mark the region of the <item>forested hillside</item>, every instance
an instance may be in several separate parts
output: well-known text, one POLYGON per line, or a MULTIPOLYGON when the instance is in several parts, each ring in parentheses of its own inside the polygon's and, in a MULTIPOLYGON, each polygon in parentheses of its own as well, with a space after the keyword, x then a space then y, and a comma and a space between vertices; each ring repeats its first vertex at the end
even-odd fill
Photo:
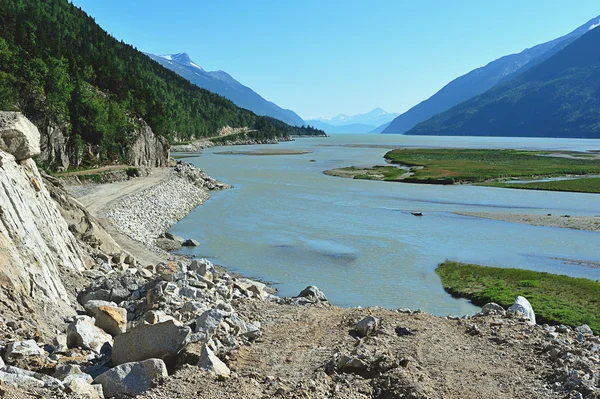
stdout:
POLYGON ((140 117, 148 123, 154 132, 169 138, 187 139, 217 134, 218 129, 226 125, 237 127, 247 126, 258 130, 254 135, 259 138, 320 133, 312 129, 292 127, 268 117, 260 117, 249 111, 237 107, 227 99, 199 88, 153 61, 131 46, 116 40, 95 23, 93 19, 66 0, 0 0, 0 110, 20 110, 32 120, 44 134, 45 130, 59 129, 64 133, 68 146, 80 148, 86 143, 97 145, 101 156, 107 158, 117 158, 128 133, 140 117))

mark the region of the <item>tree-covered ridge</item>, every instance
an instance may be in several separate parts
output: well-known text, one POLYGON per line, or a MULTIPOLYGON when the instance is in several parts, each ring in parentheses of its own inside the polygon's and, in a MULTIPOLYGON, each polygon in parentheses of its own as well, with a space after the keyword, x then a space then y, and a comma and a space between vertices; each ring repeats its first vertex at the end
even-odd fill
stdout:
POLYGON ((119 151, 132 120, 142 117, 156 133, 172 138, 186 139, 215 135, 222 126, 241 127, 245 126, 258 130, 257 135, 273 137, 278 136, 323 134, 313 129, 292 127, 269 118, 260 117, 249 111, 237 107, 227 99, 199 88, 153 61, 131 46, 116 40, 95 23, 93 19, 66 0, 0 0, 0 110, 20 110, 39 125, 50 123, 59 126, 70 135, 69 140, 99 144, 104 155, 119 151))
POLYGON ((596 27, 545 61, 535 66, 514 80, 498 85, 484 93, 428 120, 411 129, 407 134, 439 135, 508 136, 591 138, 600 138, 600 54, 597 50, 600 43, 600 30, 596 27))

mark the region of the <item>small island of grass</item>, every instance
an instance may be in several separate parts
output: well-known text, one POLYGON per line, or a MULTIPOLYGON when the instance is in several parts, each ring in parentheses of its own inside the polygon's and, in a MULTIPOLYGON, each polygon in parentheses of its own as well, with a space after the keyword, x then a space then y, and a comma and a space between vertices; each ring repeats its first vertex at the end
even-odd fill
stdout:
POLYGON ((384 157, 389 165, 365 167, 350 167, 324 171, 329 175, 362 179, 432 184, 480 184, 500 187, 584 192, 595 193, 600 192, 600 178, 592 178, 588 176, 600 174, 600 156, 595 153, 582 153, 570 151, 540 151, 473 149, 397 149, 386 153, 384 157), (533 180, 552 177, 563 177, 565 176, 580 176, 589 178, 546 182, 518 183, 520 184, 508 183, 511 179, 522 179, 533 180))
POLYGON ((489 302, 495 302, 506 308, 512 304, 516 296, 524 296, 529 300, 536 314, 537 321, 541 323, 558 324, 564 324, 574 327, 584 324, 589 325, 596 334, 600 332, 600 282, 584 279, 520 269, 490 267, 449 261, 445 261, 439 265, 436 271, 440 277, 445 290, 455 297, 469 298, 475 304, 481 306, 489 302))

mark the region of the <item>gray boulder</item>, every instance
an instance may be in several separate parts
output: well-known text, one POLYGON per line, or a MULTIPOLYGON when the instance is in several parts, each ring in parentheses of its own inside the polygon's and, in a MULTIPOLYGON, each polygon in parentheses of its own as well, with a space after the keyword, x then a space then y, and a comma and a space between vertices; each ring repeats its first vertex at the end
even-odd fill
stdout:
POLYGON ((209 309, 204 312, 197 318, 196 323, 196 328, 195 332, 204 332, 207 336, 210 339, 215 333, 220 324, 223 320, 224 316, 222 312, 216 309, 209 309))
POLYGON ((65 382, 65 392, 76 396, 83 399, 103 399, 104 397, 103 391, 102 387, 98 385, 94 386, 90 384, 92 382, 81 378, 75 378, 65 382))
POLYGON ((109 398, 119 395, 130 396, 140 395, 151 387, 152 381, 158 378, 166 378, 168 374, 165 363, 159 359, 149 359, 139 362, 131 362, 119 365, 97 377, 94 381, 94 384, 100 384, 103 389, 104 397, 109 398))
POLYGON ((8 344, 4 358, 9 363, 17 359, 33 356, 39 356, 44 355, 44 351, 38 347, 36 342, 33 340, 28 340, 24 341, 19 341, 13 342, 8 344))
POLYGON ((80 316, 67 327, 67 344, 68 348, 79 348, 90 349, 99 354, 105 344, 112 345, 112 336, 108 334, 98 327, 94 325, 94 319, 84 316, 80 316))
POLYGON ((200 244, 197 240, 193 239, 187 239, 187 240, 183 242, 182 246, 191 247, 195 247, 200 245, 200 244))
POLYGON ((302 297, 324 302, 328 301, 327 297, 325 295, 318 287, 314 286, 308 286, 297 295, 296 298, 302 297))
POLYGON ((20 113, 16 112, 0 112, 0 150, 7 152, 13 155, 17 161, 28 159, 41 154, 40 145, 40 135, 37 127, 20 113))
POLYGON ((165 238, 171 240, 178 242, 180 245, 184 243, 185 241, 185 239, 181 237, 176 235, 169 232, 167 232, 163 234, 165 238))
POLYGON ((365 337, 375 331, 379 324, 379 319, 373 316, 367 316, 354 325, 353 329, 358 335, 360 337, 365 337))
POLYGON ((506 312, 503 307, 497 304, 498 303, 488 303, 483 306, 481 312, 481 314, 486 315, 491 314, 495 314, 505 316, 506 312))
POLYGON ((33 377, 25 375, 21 375, 9 373, 0 370, 0 381, 7 386, 13 387, 30 388, 42 388, 46 385, 44 382, 33 377))
POLYGON ((527 299, 521 296, 517 296, 513 305, 508 308, 508 313, 522 313, 525 317, 529 319, 531 323, 536 324, 535 314, 533 310, 531 305, 527 299))
POLYGON ((191 331, 190 327, 180 325, 173 320, 169 320, 165 322, 154 324, 141 324, 129 331, 115 337, 112 355, 113 364, 118 365, 125 363, 140 361, 153 358, 162 359, 167 359, 176 355, 188 344, 191 331))
POLYGON ((576 327, 575 330, 577 332, 584 335, 593 335, 593 331, 587 324, 583 324, 583 325, 576 327))

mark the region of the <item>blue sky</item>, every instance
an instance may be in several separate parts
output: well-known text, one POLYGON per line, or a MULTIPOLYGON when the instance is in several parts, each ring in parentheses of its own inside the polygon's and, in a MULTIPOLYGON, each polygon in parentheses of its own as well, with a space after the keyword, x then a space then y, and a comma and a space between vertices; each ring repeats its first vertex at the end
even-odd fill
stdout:
POLYGON ((108 32, 143 51, 158 54, 187 52, 193 60, 207 70, 223 70, 267 99, 296 112, 304 118, 366 112, 379 106, 389 111, 402 112, 430 96, 451 80, 497 58, 555 38, 567 33, 600 14, 600 3, 596 0, 506 0, 502 1, 472 0, 381 0, 377 1, 339 0, 261 0, 72 0, 92 17, 108 32))

